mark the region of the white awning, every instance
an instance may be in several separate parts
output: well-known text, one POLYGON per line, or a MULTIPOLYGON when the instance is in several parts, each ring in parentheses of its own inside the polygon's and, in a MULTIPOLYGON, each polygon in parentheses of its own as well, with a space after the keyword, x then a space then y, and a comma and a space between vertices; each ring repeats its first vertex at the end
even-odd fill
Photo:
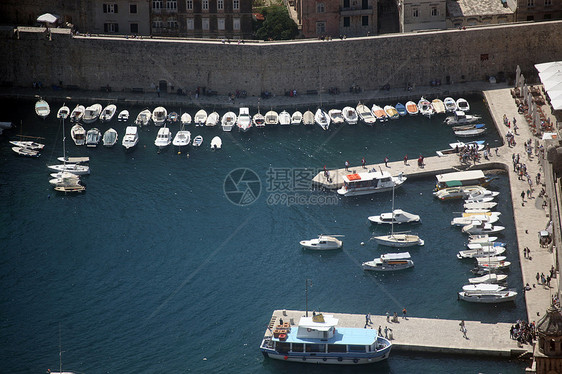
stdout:
POLYGON ((550 62, 538 64, 535 65, 535 67, 540 74, 550 68, 555 67, 562 68, 562 61, 557 61, 553 62, 550 62))
POLYGON ((547 140, 556 139, 557 137, 557 133, 548 132, 544 132, 546 133, 543 133, 542 140, 547 140))
POLYGON ((538 70, 540 79, 546 92, 550 98, 550 102, 554 110, 562 110, 562 61, 555 61, 546 63, 536 64, 535 67, 538 70))
POLYGON ((50 13, 45 13, 37 18, 37 22, 50 23, 56 23, 59 18, 59 17, 50 13))

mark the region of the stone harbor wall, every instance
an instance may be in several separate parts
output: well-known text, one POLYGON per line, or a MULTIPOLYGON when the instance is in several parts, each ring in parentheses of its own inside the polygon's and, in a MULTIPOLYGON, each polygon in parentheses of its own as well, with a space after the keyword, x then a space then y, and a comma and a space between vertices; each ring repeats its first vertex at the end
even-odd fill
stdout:
POLYGON ((58 85, 94 90, 109 86, 114 91, 155 91, 157 87, 174 93, 179 88, 193 93, 198 86, 223 94, 245 89, 249 95, 258 95, 265 90, 280 95, 295 88, 299 93, 325 91, 335 86, 340 90, 348 90, 353 84, 367 90, 378 89, 387 84, 395 88, 439 82, 443 85, 468 81, 484 81, 488 76, 507 77, 520 65, 524 74, 535 74, 533 64, 562 59, 562 21, 553 21, 434 32, 403 34, 325 41, 313 40, 275 43, 241 42, 223 43, 219 41, 138 39, 109 37, 79 36, 37 28, 27 28, 17 32, 12 29, 0 29, 0 85, 30 86, 38 80, 47 86, 58 85))

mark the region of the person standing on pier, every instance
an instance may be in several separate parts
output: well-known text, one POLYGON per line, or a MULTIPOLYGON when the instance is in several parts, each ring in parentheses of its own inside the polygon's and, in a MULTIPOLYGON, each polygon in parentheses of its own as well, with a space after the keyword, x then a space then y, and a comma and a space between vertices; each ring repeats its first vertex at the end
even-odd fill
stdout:
POLYGON ((364 157, 362 159, 362 168, 365 169, 366 167, 366 161, 364 157))
POLYGON ((404 165, 408 165, 408 156, 407 153, 404 157, 404 165))
POLYGON ((460 324, 459 322, 460 330, 462 332, 465 326, 465 321, 463 320, 461 320, 460 324))
POLYGON ((388 157, 385 157, 384 161, 385 165, 385 167, 388 167, 388 163, 389 159, 388 157))
POLYGON ((347 161, 345 161, 345 170, 348 171, 349 166, 349 162, 347 161))
POLYGON ((403 319, 407 319, 406 316, 407 313, 406 308, 403 308, 402 312, 403 314, 403 319))

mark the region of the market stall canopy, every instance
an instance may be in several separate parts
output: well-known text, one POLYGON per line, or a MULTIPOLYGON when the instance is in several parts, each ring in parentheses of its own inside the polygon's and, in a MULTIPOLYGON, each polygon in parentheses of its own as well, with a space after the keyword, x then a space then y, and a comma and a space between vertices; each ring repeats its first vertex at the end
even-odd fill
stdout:
POLYGON ((535 67, 540 74, 550 68, 555 67, 562 69, 562 61, 556 61, 554 62, 550 62, 538 64, 535 65, 535 67))
POLYGON ((543 85, 546 92, 551 100, 550 102, 554 110, 562 110, 562 98, 560 94, 562 90, 562 61, 555 61, 546 63, 536 64, 535 67, 539 73, 539 77, 543 85))
POLYGON ((46 13, 44 14, 43 14, 37 18, 37 22, 46 23, 55 23, 58 21, 59 17, 50 13, 46 13))

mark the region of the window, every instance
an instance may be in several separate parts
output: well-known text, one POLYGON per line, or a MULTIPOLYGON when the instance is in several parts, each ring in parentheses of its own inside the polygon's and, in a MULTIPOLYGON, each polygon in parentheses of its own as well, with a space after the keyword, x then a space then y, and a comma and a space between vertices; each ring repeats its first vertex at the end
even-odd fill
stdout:
POLYGON ((527 0, 527 7, 534 7, 535 5, 535 4, 534 0, 527 0))
POLYGON ((324 3, 317 3, 317 13, 324 13, 325 11, 325 7, 324 3))
POLYGON ((117 23, 104 23, 104 32, 107 33, 115 33, 119 32, 119 28, 117 23))
POLYGON ((552 4, 552 0, 545 0, 544 5, 547 6, 551 6, 552 4))
POLYGON ((131 23, 130 26, 130 32, 133 34, 138 34, 138 24, 136 23, 131 23))
POLYGON ((137 4, 130 4, 130 14, 136 14, 137 12, 137 4))
POLYGON ((193 10, 193 0, 186 0, 186 9, 189 10, 193 10))
POLYGON ((154 29, 161 29, 162 27, 162 21, 160 19, 157 19, 153 20, 153 21, 152 25, 154 29))
POLYGON ((192 18, 188 18, 187 21, 187 30, 194 30, 194 19, 192 18))
POLYGON ((103 13, 118 13, 118 4, 103 4, 103 13))
POLYGON ((233 0, 233 9, 235 10, 239 10, 240 8, 240 0, 233 0))
POLYGON ((225 30, 225 19, 223 18, 218 18, 217 21, 217 26, 218 30, 225 30))
POLYGON ((173 19, 168 19, 167 23, 167 27, 171 29, 176 29, 178 28, 178 24, 177 20, 173 19))
POLYGON ((543 19, 547 20, 546 19, 550 20, 552 17, 552 15, 550 14, 544 14, 543 19))
POLYGON ((343 20, 343 27, 350 27, 350 17, 344 17, 343 20))
POLYGON ((202 29, 205 30, 209 30, 210 28, 209 18, 202 18, 202 29))
POLYGON ((224 0, 217 0, 217 9, 219 10, 223 10, 224 8, 224 0))
POLYGON ((326 23, 322 21, 323 22, 316 22, 316 33, 319 35, 321 35, 325 33, 326 31, 326 23))
POLYGON ((209 8, 209 0, 202 0, 202 10, 208 10, 209 8))
POLYGON ((413 8, 412 11, 412 17, 416 18, 419 17, 419 9, 415 8, 413 8))
POLYGON ((241 27, 240 26, 240 18, 233 18, 233 30, 235 31, 239 31, 241 27))
POLYGON ((362 16, 362 26, 369 26, 369 16, 362 16))
POLYGON ((169 10, 176 11, 177 9, 177 0, 167 0, 166 5, 167 9, 169 10))
POLYGON ((162 0, 152 0, 152 7, 154 10, 158 10, 162 9, 162 0))
POLYGON ((434 16, 438 16, 439 14, 439 12, 437 8, 436 7, 432 7, 431 10, 431 15, 434 16))
POLYGON ((350 6, 350 0, 343 0, 343 7, 345 8, 349 8, 350 6))

